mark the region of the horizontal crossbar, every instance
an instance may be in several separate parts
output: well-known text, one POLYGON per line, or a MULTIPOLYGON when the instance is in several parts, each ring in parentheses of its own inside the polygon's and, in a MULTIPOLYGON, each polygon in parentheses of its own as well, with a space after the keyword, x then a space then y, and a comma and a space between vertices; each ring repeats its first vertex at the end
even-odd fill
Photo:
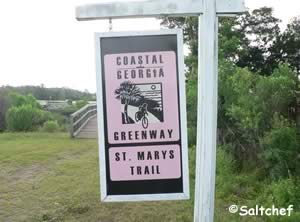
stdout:
MULTIPOLYGON (((118 2, 102 4, 93 4, 80 6, 76 7, 76 19, 80 21, 83 20, 94 20, 98 19, 119 18, 131 18, 148 17, 171 16, 198 16, 203 13, 202 0, 186 0, 188 1, 180 0, 151 0, 147 1, 125 2, 118 2)), ((217 0, 217 14, 227 14, 229 15, 234 14, 238 14, 247 10, 244 4, 244 0, 217 0)))

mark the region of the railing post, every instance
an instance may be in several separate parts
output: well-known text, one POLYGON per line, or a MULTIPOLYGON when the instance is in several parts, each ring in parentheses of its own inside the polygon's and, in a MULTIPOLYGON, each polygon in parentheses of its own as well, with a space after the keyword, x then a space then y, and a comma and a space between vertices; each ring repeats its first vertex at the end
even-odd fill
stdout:
POLYGON ((70 137, 73 138, 74 138, 74 127, 73 123, 74 125, 74 120, 72 115, 70 115, 70 130, 69 128, 70 132, 70 137))
POLYGON ((76 136, 80 130, 87 122, 91 117, 92 116, 97 114, 97 110, 96 105, 91 104, 87 104, 87 105, 83 107, 77 111, 70 115, 70 127, 69 129, 70 133, 70 137, 72 138, 76 137, 76 136))

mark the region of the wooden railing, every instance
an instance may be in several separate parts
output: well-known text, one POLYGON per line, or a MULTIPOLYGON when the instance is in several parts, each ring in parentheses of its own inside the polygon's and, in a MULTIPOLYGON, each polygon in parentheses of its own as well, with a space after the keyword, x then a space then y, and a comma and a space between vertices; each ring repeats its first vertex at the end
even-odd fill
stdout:
POLYGON ((74 113, 70 115, 70 133, 71 137, 76 137, 84 126, 88 123, 88 121, 96 115, 97 115, 97 105, 95 104, 87 104, 87 105, 83 107, 74 113))

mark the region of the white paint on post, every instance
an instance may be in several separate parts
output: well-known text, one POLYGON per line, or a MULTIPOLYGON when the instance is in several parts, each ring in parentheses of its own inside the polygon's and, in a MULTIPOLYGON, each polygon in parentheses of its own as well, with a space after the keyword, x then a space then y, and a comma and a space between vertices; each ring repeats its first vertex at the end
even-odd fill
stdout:
MULTIPOLYGON (((216 0, 216 14, 220 16, 226 15, 228 14, 232 16, 234 16, 238 13, 240 13, 246 11, 246 9, 245 5, 244 0, 216 0)), ((204 11, 204 6, 203 9, 204 11)))
POLYGON ((77 20, 104 19, 108 17, 114 18, 145 17, 156 17, 166 15, 164 16, 170 15, 174 16, 175 15, 182 16, 183 14, 188 15, 199 15, 199 11, 201 11, 201 1, 197 0, 190 0, 186 1, 178 0, 163 0, 165 1, 157 0, 150 0, 148 1, 142 1, 120 2, 115 2, 103 4, 92 4, 88 5, 80 6, 76 8, 76 16, 77 20))
MULTIPOLYGON (((138 1, 120 2, 116 2, 101 4, 89 4, 81 6, 76 7, 76 19, 80 21, 89 20, 101 19, 114 18, 139 18, 143 17, 180 16, 198 16, 205 11, 204 0, 149 0, 147 1, 138 1)), ((246 9, 244 5, 244 0, 216 0, 216 14, 221 15, 231 15, 239 13, 244 12, 246 9)))
POLYGON ((215 181, 216 149, 217 114, 217 84, 218 80, 217 67, 217 42, 218 24, 216 14, 216 0, 204 0, 203 5, 204 14, 199 17, 199 36, 198 49, 199 53, 198 58, 198 103, 197 126, 196 174, 195 196, 194 213, 194 222, 212 222, 214 214, 214 203, 215 181))

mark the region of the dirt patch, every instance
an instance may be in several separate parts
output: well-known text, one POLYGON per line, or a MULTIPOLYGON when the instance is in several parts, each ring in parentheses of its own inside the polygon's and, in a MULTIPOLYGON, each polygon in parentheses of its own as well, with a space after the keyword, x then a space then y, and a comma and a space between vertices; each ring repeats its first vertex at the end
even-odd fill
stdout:
POLYGON ((24 182, 31 182, 36 179, 37 175, 47 170, 47 167, 44 166, 40 164, 34 164, 29 166, 21 168, 11 171, 7 172, 5 177, 8 183, 13 183, 11 184, 17 183, 21 181, 24 182))
POLYGON ((5 181, 9 184, 16 184, 20 182, 24 182, 28 183, 37 182, 37 177, 42 173, 47 171, 51 171, 51 169, 55 166, 59 165, 69 160, 75 159, 83 155, 83 153, 87 153, 87 151, 81 150, 80 151, 74 152, 61 153, 51 162, 46 165, 40 164, 33 164, 29 166, 25 166, 17 169, 12 169, 8 167, 7 168, 2 166, 1 165, 0 177, 1 179, 5 179, 5 181))
POLYGON ((76 159, 82 156, 83 154, 89 152, 85 150, 80 150, 75 152, 74 151, 72 152, 66 152, 59 155, 58 156, 55 161, 55 165, 59 165, 59 164, 64 162, 70 160, 76 159))

